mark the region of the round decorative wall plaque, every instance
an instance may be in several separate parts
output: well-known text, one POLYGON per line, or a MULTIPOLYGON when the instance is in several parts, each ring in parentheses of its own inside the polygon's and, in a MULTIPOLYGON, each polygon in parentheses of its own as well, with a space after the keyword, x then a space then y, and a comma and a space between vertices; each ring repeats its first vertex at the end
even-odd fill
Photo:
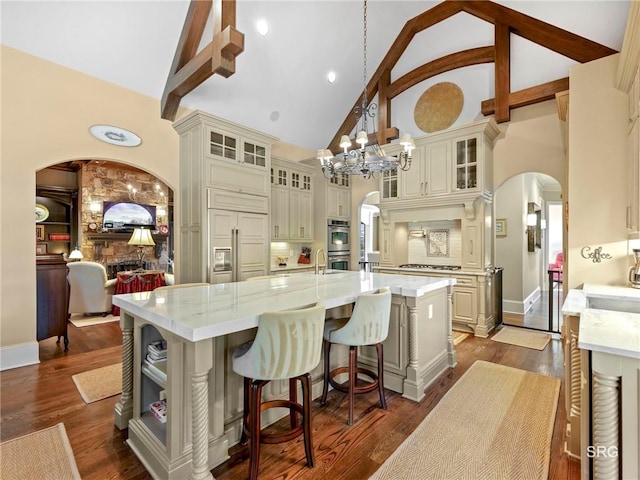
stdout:
POLYGON ((427 89, 420 97, 416 104, 414 111, 414 117, 416 125, 423 131, 427 133, 431 133, 446 129, 452 125, 461 113, 464 102, 462 90, 455 84, 450 82, 442 82, 434 85, 427 89))

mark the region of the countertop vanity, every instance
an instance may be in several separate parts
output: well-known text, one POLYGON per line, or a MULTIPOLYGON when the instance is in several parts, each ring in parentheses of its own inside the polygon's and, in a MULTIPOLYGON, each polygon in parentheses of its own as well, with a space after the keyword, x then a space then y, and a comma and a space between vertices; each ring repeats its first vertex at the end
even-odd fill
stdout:
MULTIPOLYGON (((328 318, 344 307, 349 308, 359 295, 388 286, 393 293, 389 334, 385 344, 385 387, 402 393, 404 397, 416 401, 423 399, 426 387, 448 368, 455 366, 456 361, 452 338, 451 298, 454 279, 339 271, 329 271, 324 275, 304 273, 248 282, 231 283, 115 296, 113 302, 121 308, 121 327, 123 331, 123 394, 115 409, 115 424, 119 429, 129 428, 128 443, 155 479, 212 478, 209 470, 228 459, 228 448, 239 441, 242 411, 242 378, 232 372, 230 358, 236 347, 253 337, 261 314, 266 311, 278 311, 298 308, 321 301, 326 305, 328 318), (158 375, 150 374, 145 359, 149 344, 160 340, 166 341, 167 362, 163 372, 158 375), (168 409, 164 423, 151 414, 149 404, 164 398, 168 409)), ((275 398, 286 395, 288 382, 275 382, 267 394, 275 398)), ((313 394, 316 398, 321 392, 322 365, 311 372, 314 379, 313 394)), ((358 357, 361 362, 375 364, 375 354, 363 349, 358 357)))
POLYGON ((567 391, 566 402, 568 417, 566 449, 568 453, 581 458, 582 479, 640 478, 638 454, 640 446, 640 290, 625 287, 585 284, 582 290, 570 290, 561 310, 567 321, 565 325, 565 356, 567 391))

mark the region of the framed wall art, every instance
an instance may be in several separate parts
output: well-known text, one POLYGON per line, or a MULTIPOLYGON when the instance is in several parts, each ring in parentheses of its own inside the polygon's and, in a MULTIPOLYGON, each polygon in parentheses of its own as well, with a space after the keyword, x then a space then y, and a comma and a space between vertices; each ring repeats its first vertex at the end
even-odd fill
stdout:
POLYGON ((449 229, 444 229, 442 230, 429 230, 427 237, 427 256, 436 257, 449 257, 449 229))
POLYGON ((36 225, 36 240, 41 241, 42 241, 46 240, 45 235, 45 226, 43 225, 36 225))
POLYGON ((496 219, 495 226, 495 235, 498 237, 503 236, 507 236, 507 220, 503 218, 501 219, 496 219))
POLYGON ((42 255, 47 254, 47 244, 36 244, 36 255, 42 255))

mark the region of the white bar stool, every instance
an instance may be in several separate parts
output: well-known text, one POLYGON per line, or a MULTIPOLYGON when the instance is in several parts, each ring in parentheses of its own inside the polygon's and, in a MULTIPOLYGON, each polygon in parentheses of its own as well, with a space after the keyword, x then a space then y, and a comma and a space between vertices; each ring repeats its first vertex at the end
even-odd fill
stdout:
POLYGON ((298 310, 262 313, 254 341, 242 345, 233 353, 232 364, 233 371, 244 377, 244 405, 243 428, 241 443, 245 444, 247 430, 249 437, 249 479, 257 479, 259 464, 260 443, 282 443, 303 434, 306 459, 309 467, 314 467, 311 421, 311 377, 309 372, 317 366, 320 360, 323 330, 325 319, 325 306, 321 303, 298 310), (267 434, 261 432, 260 421, 260 412, 273 407, 290 408, 291 429, 281 434, 267 434), (273 400, 261 402, 262 389, 270 380, 289 379, 289 400, 273 400), (296 379, 302 384, 303 404, 298 403, 296 379), (302 427, 298 422, 298 414, 302 414, 302 427))
POLYGON ((386 410, 386 402, 384 394, 384 382, 383 347, 382 342, 387 338, 389 324, 391 301, 391 293, 388 288, 384 288, 373 294, 362 294, 357 298, 353 312, 350 318, 329 320, 325 323, 324 332, 324 373, 323 392, 321 402, 324 406, 326 402, 329 383, 337 390, 348 393, 349 397, 349 408, 348 425, 353 424, 355 394, 368 393, 378 388, 381 407, 386 410), (377 352, 378 370, 377 374, 370 370, 357 366, 357 347, 367 345, 375 346, 377 352), (348 367, 340 367, 330 371, 330 350, 333 343, 349 346, 349 360, 348 367), (348 372, 348 382, 341 384, 337 383, 335 376, 348 372), (358 374, 363 374, 372 380, 358 387, 358 374))

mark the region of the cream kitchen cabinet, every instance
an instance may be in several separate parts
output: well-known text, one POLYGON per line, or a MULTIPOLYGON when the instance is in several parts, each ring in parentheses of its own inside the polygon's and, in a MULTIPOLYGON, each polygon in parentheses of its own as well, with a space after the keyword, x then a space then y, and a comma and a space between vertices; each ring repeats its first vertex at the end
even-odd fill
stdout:
POLYGON ((630 238, 640 238, 640 118, 638 113, 640 108, 640 68, 636 73, 629 92, 629 128, 627 144, 628 148, 628 202, 626 216, 627 214, 627 228, 630 238))
POLYGON ((314 241, 314 198, 313 189, 314 173, 310 168, 274 158, 271 168, 271 224, 271 241, 314 241))
MULTIPOLYGON (((474 198, 479 195, 491 198, 493 187, 493 142, 500 132, 494 120, 488 119, 473 124, 457 127, 435 134, 415 139, 416 147, 413 152, 411 168, 406 171, 394 172, 380 179, 381 203, 389 204, 389 208, 412 208, 434 204, 442 204, 448 197, 453 202, 466 198, 474 198)), ((396 155, 399 151, 399 147, 396 143, 383 146, 388 155, 396 155)))
POLYGON ((289 222, 290 218, 289 209, 289 190, 281 187, 272 187, 271 192, 271 241, 285 241, 289 239, 289 222))
MULTIPOLYGON (((263 261, 268 258, 269 226, 269 204, 270 188, 269 173, 271 165, 270 150, 277 138, 196 110, 173 124, 180 137, 180 203, 179 225, 176 229, 180 232, 178 263, 181 283, 208 282, 212 267, 211 248, 221 246, 212 244, 209 210, 213 209, 260 214, 265 227, 263 261)), ((268 272, 268 264, 266 268, 256 267, 256 271, 268 272)), ((246 265, 245 274, 249 275, 249 267, 246 265)))
POLYGON ((349 188, 339 187, 331 185, 327 185, 327 217, 331 219, 343 219, 347 220, 350 219, 351 213, 351 192, 349 188))
POLYGON ((411 174, 407 175, 403 175, 401 186, 401 198, 408 199, 424 197, 434 195, 445 195, 451 193, 450 184, 450 157, 451 143, 448 139, 443 141, 431 142, 421 146, 417 146, 412 155, 412 166, 410 170, 411 174))
POLYGON ((289 196, 290 201, 289 208, 289 230, 290 234, 289 236, 290 240, 313 241, 313 219, 314 211, 313 198, 312 194, 299 191, 291 190, 289 196))

